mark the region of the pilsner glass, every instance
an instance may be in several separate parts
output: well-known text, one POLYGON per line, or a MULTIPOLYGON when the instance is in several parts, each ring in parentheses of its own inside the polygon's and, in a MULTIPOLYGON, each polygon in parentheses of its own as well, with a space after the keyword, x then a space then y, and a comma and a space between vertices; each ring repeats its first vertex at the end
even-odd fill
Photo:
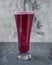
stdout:
POLYGON ((34 11, 20 11, 18 12, 19 11, 15 12, 14 17, 15 15, 15 19, 17 31, 18 35, 17 34, 18 40, 18 49, 19 53, 17 57, 18 59, 22 60, 26 60, 31 59, 31 54, 29 53, 30 41, 30 37, 32 25, 34 13, 34 11))

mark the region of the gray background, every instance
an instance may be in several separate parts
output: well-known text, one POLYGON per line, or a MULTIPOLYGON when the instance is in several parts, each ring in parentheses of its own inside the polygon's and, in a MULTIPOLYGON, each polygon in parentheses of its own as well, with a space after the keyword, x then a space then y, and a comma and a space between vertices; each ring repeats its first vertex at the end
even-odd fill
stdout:
POLYGON ((23 11, 24 9, 24 5, 25 7, 25 10, 29 11, 32 10, 35 12, 36 21, 34 18, 33 24, 31 36, 31 42, 52 42, 52 0, 0 0, 0 42, 3 42, 1 41, 6 42, 17 42, 18 40, 17 39, 16 26, 14 16, 14 11, 23 11), (25 5, 24 4, 25 2, 25 5), (37 27, 38 26, 40 27, 37 27))

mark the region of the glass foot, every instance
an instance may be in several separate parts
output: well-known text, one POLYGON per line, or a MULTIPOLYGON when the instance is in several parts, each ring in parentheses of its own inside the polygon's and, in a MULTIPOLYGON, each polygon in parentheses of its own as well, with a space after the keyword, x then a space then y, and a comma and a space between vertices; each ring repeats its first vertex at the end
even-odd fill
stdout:
POLYGON ((17 55, 17 59, 22 60, 30 60, 31 58, 31 54, 30 53, 26 53, 24 54, 20 53, 17 55))

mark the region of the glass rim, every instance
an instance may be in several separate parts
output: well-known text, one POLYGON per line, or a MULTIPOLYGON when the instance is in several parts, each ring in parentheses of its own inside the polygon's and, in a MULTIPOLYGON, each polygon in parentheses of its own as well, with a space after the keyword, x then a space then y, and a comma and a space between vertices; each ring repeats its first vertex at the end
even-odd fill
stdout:
POLYGON ((34 14, 34 11, 15 11, 14 14, 15 15, 27 14, 34 14))

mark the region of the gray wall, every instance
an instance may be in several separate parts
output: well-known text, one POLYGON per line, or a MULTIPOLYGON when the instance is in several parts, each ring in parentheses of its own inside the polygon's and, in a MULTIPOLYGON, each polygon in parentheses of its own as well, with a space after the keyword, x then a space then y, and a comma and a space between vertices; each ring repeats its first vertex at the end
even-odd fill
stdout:
POLYGON ((30 10, 36 11, 35 12, 36 21, 34 18, 33 24, 31 36, 31 42, 52 42, 52 1, 50 0, 24 0, 26 1, 22 0, 0 0, 0 43, 1 41, 6 42, 17 42, 17 38, 16 27, 14 16, 14 11, 17 11, 15 10, 19 11, 23 11, 24 9, 24 2, 25 4, 25 10, 29 11, 30 10))

